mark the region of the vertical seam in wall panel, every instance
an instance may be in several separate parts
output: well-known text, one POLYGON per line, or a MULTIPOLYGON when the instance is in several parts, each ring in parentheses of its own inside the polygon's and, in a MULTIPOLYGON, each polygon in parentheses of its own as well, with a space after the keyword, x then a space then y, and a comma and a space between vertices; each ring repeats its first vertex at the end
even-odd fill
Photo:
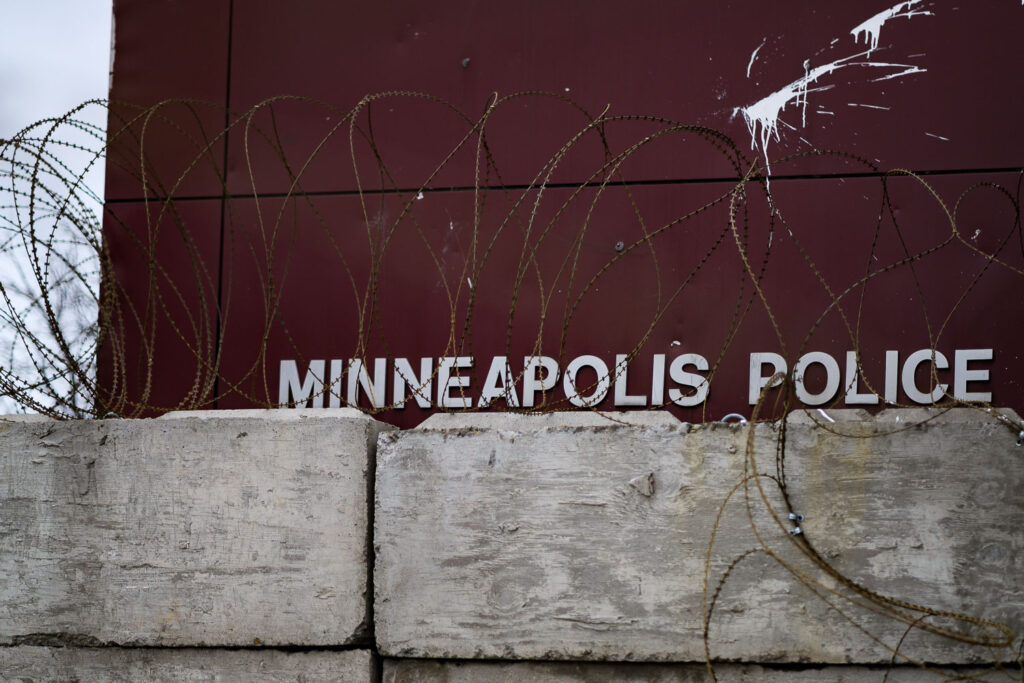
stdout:
POLYGON ((222 191, 220 213, 218 262, 217 273, 218 277, 216 319, 214 343, 215 362, 214 367, 216 372, 213 385, 213 400, 212 408, 216 409, 218 401, 221 352, 222 297, 223 281, 225 226, 226 207, 229 200, 228 183, 229 128, 230 122, 230 99, 232 64, 233 4, 235 0, 228 0, 228 20, 226 66, 226 80, 224 102, 224 126, 222 168, 222 191))

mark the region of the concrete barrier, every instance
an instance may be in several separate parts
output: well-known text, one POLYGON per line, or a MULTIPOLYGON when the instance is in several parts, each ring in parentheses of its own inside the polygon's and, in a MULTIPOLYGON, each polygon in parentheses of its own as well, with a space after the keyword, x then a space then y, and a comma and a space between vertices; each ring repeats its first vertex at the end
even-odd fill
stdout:
POLYGON ((961 665, 1014 658, 1008 649, 964 645, 908 626, 943 628, 994 643, 1005 635, 994 627, 925 614, 849 590, 843 578, 898 600, 1024 627, 1024 513, 1022 451, 1007 428, 980 410, 885 411, 875 419, 858 410, 796 413, 786 426, 784 473, 790 506, 805 517, 797 536, 784 499, 771 477, 782 476, 775 460, 782 426, 687 425, 647 413, 641 426, 628 426, 592 415, 530 417, 513 415, 435 416, 415 430, 382 435, 378 449, 375 525, 375 603, 377 639, 381 654, 398 657, 655 661, 703 661, 705 563, 713 529, 717 530, 709 562, 709 596, 728 570, 708 625, 710 656, 731 661, 888 664, 898 647, 897 663, 912 660, 961 665), (751 428, 755 468, 766 491, 763 500, 753 480, 735 490, 715 527, 720 507, 743 477, 751 428), (816 548, 820 565, 804 552, 816 548))
POLYGON ((340 645, 369 643, 371 629, 368 598, 369 489, 372 484, 372 453, 378 433, 391 428, 350 409, 175 413, 158 420, 8 421, 0 425, 0 644, 15 645, 340 645))
POLYGON ((981 410, 888 410, 873 418, 860 411, 796 412, 786 425, 686 425, 663 413, 482 414, 434 415, 418 429, 400 432, 350 410, 244 411, 172 414, 157 420, 0 420, 0 679, 40 681, 205 680, 378 680, 395 681, 676 681, 705 679, 704 655, 714 657, 719 680, 927 680, 936 674, 982 675, 993 662, 1013 663, 1017 649, 963 644, 916 627, 955 631, 968 640, 1002 637, 991 621, 1024 628, 1024 450, 1005 426, 981 410), (705 653, 704 616, 709 598, 714 598, 705 653), (924 614, 906 602, 968 617, 924 614), (375 510, 369 507, 376 459, 375 510))
POLYGON ((85 683, 205 683, 211 681, 222 683, 277 683, 281 681, 301 681, 305 683, 370 683, 377 680, 374 655, 368 650, 317 652, 286 652, 278 650, 232 650, 185 648, 97 648, 20 646, 0 649, 0 680, 24 683, 50 683, 74 681, 85 683))

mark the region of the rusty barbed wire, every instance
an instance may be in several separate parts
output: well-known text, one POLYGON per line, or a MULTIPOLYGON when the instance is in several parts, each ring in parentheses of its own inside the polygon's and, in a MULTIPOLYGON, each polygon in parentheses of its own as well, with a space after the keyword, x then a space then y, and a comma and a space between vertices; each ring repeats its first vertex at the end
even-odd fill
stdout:
MULTIPOLYGON (((973 407, 1017 435, 1024 425, 984 401, 964 400, 939 381, 939 348, 947 330, 985 277, 1024 275, 1020 173, 1014 187, 975 181, 949 201, 924 175, 905 170, 883 171, 870 161, 841 151, 818 150, 771 161, 774 174, 810 158, 831 159, 876 184, 876 214, 857 274, 837 276, 829 251, 811 245, 820 235, 800 228, 786 191, 768 184, 765 164, 721 132, 660 117, 591 112, 561 94, 527 92, 492 96, 478 116, 465 113, 436 97, 407 91, 366 96, 348 111, 304 97, 276 97, 236 114, 190 99, 144 107, 97 101, 32 125, 0 143, 3 327, 0 395, 17 408, 61 418, 150 416, 171 410, 251 406, 350 405, 390 420, 406 406, 431 404, 441 364, 395 371, 410 390, 382 402, 357 373, 382 359, 395 367, 407 335, 421 336, 447 357, 472 357, 479 347, 539 357, 549 350, 559 369, 579 343, 575 320, 630 303, 615 276, 643 259, 651 293, 628 336, 633 341, 608 372, 577 384, 577 397, 605 393, 670 322, 714 308, 728 313, 700 324, 719 327, 714 357, 706 364, 705 387, 727 372, 727 359, 746 328, 768 329, 789 370, 767 380, 750 417, 742 478, 722 502, 710 533, 704 576, 704 642, 709 674, 714 678, 713 613, 732 573, 743 564, 764 558, 891 654, 890 669, 901 662, 948 675, 905 650, 907 634, 915 631, 1001 653, 993 660, 1021 663, 1009 626, 884 595, 839 572, 804 535, 789 535, 782 516, 793 512, 786 476, 786 423, 797 406, 795 365, 824 329, 853 349, 856 375, 883 408, 896 406, 875 368, 863 362, 862 336, 873 290, 896 273, 918 300, 929 362, 929 396, 939 392, 944 405, 973 407), (724 171, 714 182, 636 180, 635 168, 683 147, 724 171), (525 165, 511 153, 503 126, 515 125, 529 106, 552 107, 564 116, 525 165), (713 555, 719 523, 737 492, 757 544, 723 563, 713 555), (1004 213, 1003 231, 988 251, 964 233, 962 213, 980 195, 1004 213), (780 275, 800 271, 820 302, 803 328, 778 306, 780 275), (905 230, 897 198, 917 190, 947 223, 925 243, 905 230), (936 259, 971 270, 966 284, 947 306, 930 304, 925 265, 936 259), (273 360, 284 356, 309 369, 313 384, 303 397, 282 401, 274 391, 273 360), (893 644, 870 632, 856 614, 866 611, 905 625, 903 636, 893 644), (777 431, 774 472, 765 470, 755 451, 754 432, 768 423, 777 431), (441 318, 440 330, 410 330, 403 317, 424 308, 441 318), (106 204, 84 185, 89 171, 107 163, 106 204), (308 339, 324 336, 318 348, 345 349, 314 370, 308 339), (426 129, 396 133, 394 112, 405 109, 426 129), (82 118, 83 107, 107 109, 107 133, 82 118), (427 135, 426 152, 395 153, 411 136, 427 135), (610 250, 604 213, 610 205, 620 237, 610 250), (790 557, 768 542, 769 533, 787 540, 790 557), (352 386, 368 395, 370 406, 349 399, 352 386), (436 300, 421 294, 423 282, 431 282, 436 300), (290 127, 323 120, 323 130, 290 127)), ((455 383, 453 399, 469 408, 539 412, 600 407, 541 389, 538 403, 527 406, 514 395, 530 367, 503 377, 503 393, 476 403, 464 383, 455 383)), ((808 411, 815 427, 838 436, 864 440, 913 428, 922 421, 861 435, 808 411)), ((644 401, 647 410, 685 405, 700 389, 690 391, 644 401)), ((630 424, 628 414, 600 413, 611 422, 630 424)), ((704 402, 696 422, 714 420, 704 402)), ((842 390, 821 411, 842 405, 842 390)))

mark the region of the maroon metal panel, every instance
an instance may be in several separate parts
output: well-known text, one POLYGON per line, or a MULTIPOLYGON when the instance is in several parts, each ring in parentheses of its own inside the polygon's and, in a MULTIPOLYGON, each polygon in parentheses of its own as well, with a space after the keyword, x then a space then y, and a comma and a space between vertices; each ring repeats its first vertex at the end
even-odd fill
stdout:
MULTIPOLYGON (((174 77, 153 76, 151 61, 191 30, 162 4, 143 12, 141 3, 119 0, 119 9, 140 32, 166 31, 156 46, 120 51, 114 88, 140 104, 202 91, 220 103, 229 89, 228 200, 204 216, 202 260, 219 287, 218 329, 225 334, 217 406, 273 405, 282 398, 283 362, 294 362, 294 390, 311 377, 329 404, 333 376, 339 404, 349 399, 347 361, 384 362, 384 406, 393 405, 396 359, 431 359, 432 403, 438 403, 440 357, 472 357, 448 396, 451 405, 479 406, 493 358, 507 355, 520 407, 524 407, 525 356, 550 356, 558 366, 558 381, 536 404, 569 408, 563 374, 575 358, 614 369, 619 354, 629 357, 629 374, 596 407, 669 407, 690 421, 751 412, 750 392, 772 373, 769 353, 791 369, 804 356, 804 404, 880 406, 865 391, 897 403, 923 403, 933 378, 959 397, 1022 408, 1016 292, 1024 267, 1020 234, 1021 102, 1004 84, 1022 55, 1023 8, 1010 1, 952 7, 926 0, 860 3, 579 3, 496 5, 472 3, 357 5, 311 1, 292 5, 241 3, 196 6, 194 15, 213 12, 197 37, 210 61, 205 73, 195 50, 174 77), (738 179, 770 158, 771 184, 738 179), (932 378, 916 352, 934 348, 940 355, 932 378), (690 401, 697 374, 711 389, 704 401, 690 401), (878 175, 892 166, 923 171, 920 177, 878 175), (375 97, 346 118, 365 94, 405 91, 375 97)), ((155 133, 154 164, 172 183, 196 156, 194 139, 217 135, 225 121, 180 111, 173 119, 189 130, 155 133)), ((217 197, 224 191, 215 171, 193 169, 172 194, 217 197)), ((427 413, 407 390, 403 407, 384 416, 400 425, 416 424, 427 413)), ((188 272, 182 253, 160 248, 159 262, 174 272, 188 272)), ((584 394, 601 389, 592 366, 583 366, 577 380, 584 394)), ((161 377, 186 361, 156 358, 161 377)), ((141 194, 114 182, 114 197, 141 194)), ((141 264, 125 261, 117 267, 130 277, 141 264)), ((201 167, 217 169, 216 145, 201 167)), ((356 403, 370 408, 364 386, 356 403)))
MULTIPOLYGON (((780 140, 767 144, 770 157, 821 149, 840 149, 887 166, 923 170, 1019 167, 1024 137, 1017 123, 1022 106, 1005 79, 1024 57, 1018 36, 1024 27, 1024 11, 1014 2, 974 3, 957 8, 933 2, 892 3, 886 0, 867 3, 638 3, 521 3, 507 8, 471 2, 432 4, 400 2, 380 6, 309 2, 293 5, 239 5, 235 10, 231 106, 239 112, 267 98, 288 94, 315 98, 346 112, 366 94, 395 90, 422 92, 448 100, 475 121, 495 92, 499 97, 526 90, 543 90, 572 98, 593 116, 608 107, 610 115, 650 115, 721 129, 757 158, 764 127, 758 123, 752 137, 742 111, 790 88, 776 121, 780 140), (799 104, 800 79, 815 76, 807 85, 806 107, 799 104), (895 7, 891 17, 877 16, 895 7)), ((399 152, 391 157, 399 186, 418 186, 464 131, 447 111, 387 102, 373 108, 376 137, 399 152)), ((528 183, 538 172, 536 151, 554 151, 582 124, 567 111, 514 105, 501 110, 509 134, 494 136, 506 183, 528 183)), ((329 134, 339 115, 320 106, 282 106, 275 121, 288 157, 298 164, 329 134)), ((693 153, 688 158, 636 168, 630 179, 723 177, 732 170, 693 153)), ((334 173, 347 154, 347 134, 344 143, 324 149, 322 163, 306 172, 306 190, 352 190, 351 178, 334 173)), ((286 181, 269 173, 277 158, 259 146, 249 150, 262 174, 261 192, 285 191, 286 181)), ((232 145, 232 191, 251 191, 243 150, 232 145)), ((848 170, 833 158, 819 158, 791 167, 794 172, 834 173, 848 170)), ((473 180, 472 165, 467 163, 436 184, 467 185, 473 180)), ((559 169, 555 181, 579 181, 580 168, 559 169)))
POLYGON ((220 173, 223 162, 223 145, 214 138, 224 129, 228 71, 229 0, 160 0, 139 3, 114 2, 114 29, 115 45, 109 122, 105 196, 107 200, 155 196, 222 195, 220 173), (151 111, 146 108, 167 101, 166 105, 151 111))
POLYGON ((220 201, 209 200, 174 203, 132 201, 106 205, 104 223, 104 244, 113 272, 104 280, 104 305, 109 314, 100 345, 99 380, 99 402, 104 412, 111 411, 123 416, 146 415, 193 405, 210 405, 216 374, 212 372, 218 327, 217 304, 220 201))

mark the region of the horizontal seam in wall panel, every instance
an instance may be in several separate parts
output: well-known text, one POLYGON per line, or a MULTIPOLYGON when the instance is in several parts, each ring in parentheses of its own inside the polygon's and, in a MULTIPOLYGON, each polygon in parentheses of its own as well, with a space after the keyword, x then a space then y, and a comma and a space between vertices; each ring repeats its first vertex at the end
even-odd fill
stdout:
MULTIPOLYGON (((303 192, 274 192, 226 195, 228 199, 240 200, 258 198, 267 199, 293 197, 346 196, 400 194, 410 194, 420 192, 421 188, 396 188, 392 189, 338 190, 323 190, 303 192)), ((749 181, 756 181, 765 178, 774 182, 778 181, 880 178, 889 175, 900 177, 908 174, 878 171, 857 173, 772 175, 768 176, 752 176, 749 181)), ((616 181, 605 183, 603 187, 630 187, 730 183, 738 182, 738 177, 714 177, 710 178, 658 179, 627 181, 616 181)), ((922 176, 935 176, 1024 172, 1024 166, 1016 167, 977 169, 952 169, 911 171, 907 173, 922 176)), ((469 186, 434 187, 422 188, 430 194, 468 192, 476 190, 495 191, 519 191, 537 188, 541 186, 526 184, 473 187, 469 186)), ((117 204, 147 201, 156 203, 166 201, 168 197, 107 198, 106 204, 117 204)), ((175 196, 172 201, 184 201, 223 200, 224 195, 175 196)), ((544 189, 577 189, 582 183, 560 182, 543 185, 544 189)), ((591 187, 600 187, 602 183, 587 183, 591 187)))

